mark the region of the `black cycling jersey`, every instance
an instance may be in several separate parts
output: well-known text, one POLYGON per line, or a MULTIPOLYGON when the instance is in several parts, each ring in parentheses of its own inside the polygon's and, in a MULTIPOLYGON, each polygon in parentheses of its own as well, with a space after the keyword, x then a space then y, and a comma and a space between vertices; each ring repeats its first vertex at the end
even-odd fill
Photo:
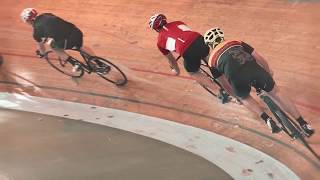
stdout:
POLYGON ((217 68, 219 72, 223 73, 227 77, 229 77, 235 74, 237 74, 237 69, 238 69, 244 64, 249 61, 255 61, 252 55, 251 55, 254 50, 251 46, 243 42, 242 41, 240 45, 236 45, 231 47, 222 53, 219 57, 218 64, 217 68))
POLYGON ((67 38, 72 32, 73 30, 77 29, 76 26, 50 13, 44 13, 38 16, 37 16, 34 22, 33 27, 33 35, 34 39, 38 42, 42 42, 42 38, 52 38, 56 41, 60 41, 67 38))
POLYGON ((214 60, 214 64, 218 63, 216 69, 212 69, 212 73, 218 78, 221 74, 224 74, 228 80, 231 86, 233 91, 238 97, 245 98, 250 94, 251 86, 257 88, 262 89, 268 92, 272 90, 275 83, 271 75, 257 63, 255 59, 252 55, 254 49, 249 45, 243 42, 237 41, 228 41, 220 47, 221 48, 216 50, 212 57, 214 60))

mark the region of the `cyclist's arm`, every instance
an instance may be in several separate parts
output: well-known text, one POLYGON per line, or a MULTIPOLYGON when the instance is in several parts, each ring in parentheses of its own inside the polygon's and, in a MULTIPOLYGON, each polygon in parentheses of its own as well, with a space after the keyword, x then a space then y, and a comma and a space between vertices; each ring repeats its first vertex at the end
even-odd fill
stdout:
POLYGON ((230 95, 234 97, 235 97, 237 96, 233 93, 232 88, 229 82, 223 73, 222 73, 215 67, 211 67, 211 72, 213 76, 219 83, 226 92, 230 95))
POLYGON ((217 79, 225 91, 230 95, 234 97, 235 97, 237 96, 233 93, 232 88, 229 82, 225 76, 223 75, 221 75, 221 76, 217 78, 217 79))
POLYGON ((169 65, 172 71, 175 75, 179 75, 180 71, 177 63, 177 60, 172 53, 168 50, 164 48, 158 43, 157 42, 157 46, 160 51, 168 60, 169 65))
POLYGON ((44 54, 45 52, 45 45, 44 47, 45 40, 43 40, 43 37, 42 39, 44 33, 43 32, 43 28, 42 30, 41 26, 36 26, 38 27, 34 27, 33 32, 33 37, 34 39, 37 43, 37 49, 41 52, 39 53, 44 54))
POLYGON ((172 53, 169 53, 165 55, 167 57, 168 61, 169 64, 172 70, 174 70, 176 75, 179 75, 180 72, 178 64, 176 59, 173 55, 172 53))

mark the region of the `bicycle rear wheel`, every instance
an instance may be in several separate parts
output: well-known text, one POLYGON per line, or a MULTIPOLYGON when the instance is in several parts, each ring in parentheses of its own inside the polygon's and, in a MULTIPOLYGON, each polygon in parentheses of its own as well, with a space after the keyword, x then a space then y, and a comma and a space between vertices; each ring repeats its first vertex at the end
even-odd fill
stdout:
POLYGON ((90 65, 95 67, 100 68, 102 64, 107 67, 110 67, 104 72, 100 72, 94 69, 96 69, 97 68, 93 68, 95 73, 104 79, 118 86, 122 86, 126 84, 128 80, 127 79, 126 75, 121 71, 119 67, 107 60, 103 58, 95 56, 92 56, 90 60, 90 65))
POLYGON ((291 118, 286 115, 286 113, 281 110, 279 106, 275 104, 271 98, 267 96, 264 96, 263 98, 264 102, 268 105, 269 108, 276 118, 281 125, 283 130, 287 134, 292 138, 297 139, 315 156, 319 161, 320 159, 319 155, 315 152, 305 139, 305 138, 300 127, 295 123, 291 119, 291 118))
POLYGON ((68 76, 76 78, 80 78, 84 74, 84 70, 81 68, 77 69, 79 70, 75 72, 73 72, 73 65, 69 62, 64 63, 61 59, 56 56, 52 51, 48 51, 46 54, 45 58, 50 65, 55 69, 64 74, 68 76))

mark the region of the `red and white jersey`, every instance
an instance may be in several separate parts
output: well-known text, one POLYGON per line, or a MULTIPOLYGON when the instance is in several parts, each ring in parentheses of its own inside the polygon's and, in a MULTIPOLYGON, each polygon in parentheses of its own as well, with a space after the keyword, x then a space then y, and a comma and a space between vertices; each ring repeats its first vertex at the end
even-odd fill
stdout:
POLYGON ((160 51, 165 55, 169 53, 170 52, 175 52, 179 54, 179 55, 183 55, 185 51, 196 38, 200 36, 200 34, 191 30, 186 24, 180 21, 176 21, 168 23, 162 27, 164 28, 159 32, 158 41, 157 45, 160 51))

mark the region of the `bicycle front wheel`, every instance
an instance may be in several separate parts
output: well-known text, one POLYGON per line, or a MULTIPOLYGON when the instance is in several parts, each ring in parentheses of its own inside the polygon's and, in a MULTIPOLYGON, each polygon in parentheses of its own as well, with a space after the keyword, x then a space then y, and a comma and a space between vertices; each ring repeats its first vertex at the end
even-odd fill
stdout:
POLYGON ((53 68, 66 75, 75 78, 79 78, 84 75, 84 70, 80 67, 77 71, 73 71, 73 65, 69 62, 64 62, 59 58, 51 51, 49 51, 48 53, 47 51, 45 58, 47 61, 53 68))
POLYGON ((294 136, 294 138, 298 139, 319 161, 320 159, 319 155, 313 150, 313 149, 306 140, 301 128, 299 128, 299 125, 298 125, 289 117, 281 110, 281 114, 283 114, 280 116, 282 120, 284 126, 285 126, 291 131, 294 136))
POLYGON ((95 73, 104 79, 118 86, 122 86, 126 84, 128 80, 127 79, 126 75, 121 71, 119 67, 107 60, 100 57, 95 56, 90 59, 90 65, 95 67, 97 68, 93 68, 95 73))

